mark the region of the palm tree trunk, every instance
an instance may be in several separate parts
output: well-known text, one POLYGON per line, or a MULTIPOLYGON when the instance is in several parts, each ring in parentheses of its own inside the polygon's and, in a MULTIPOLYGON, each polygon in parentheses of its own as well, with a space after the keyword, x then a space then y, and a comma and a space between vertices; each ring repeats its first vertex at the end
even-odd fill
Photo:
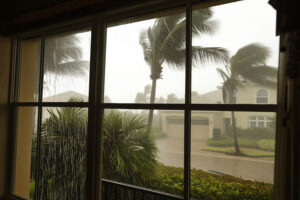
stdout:
POLYGON ((238 143, 237 133, 236 129, 235 118, 235 114, 233 110, 231 113, 232 120, 233 134, 234 140, 234 144, 236 155, 241 155, 241 153, 238 143))
MULTIPOLYGON (((152 79, 152 84, 150 98, 150 104, 151 104, 155 103, 156 91, 156 83, 157 79, 152 79)), ((151 129, 151 128, 153 120, 153 110, 149 110, 148 125, 148 133, 151 129)))

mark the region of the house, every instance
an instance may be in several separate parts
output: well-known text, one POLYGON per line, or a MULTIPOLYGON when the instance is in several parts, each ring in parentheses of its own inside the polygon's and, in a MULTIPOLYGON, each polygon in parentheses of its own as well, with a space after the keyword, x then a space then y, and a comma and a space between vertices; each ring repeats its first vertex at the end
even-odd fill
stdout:
MULTIPOLYGON (((231 119, 231 112, 217 111, 192 111, 191 130, 192 138, 206 140, 204 139, 212 138, 215 132, 225 133, 227 127, 232 124, 231 119)), ((269 88, 254 84, 248 84, 247 86, 238 89, 235 93, 235 102, 238 104, 276 104, 277 95, 276 88, 269 88)), ((244 129, 258 127, 269 127, 276 117, 274 113, 246 112, 235 112, 236 123, 236 127, 244 129)), ((171 111, 160 111, 162 118, 162 131, 169 137, 179 137, 183 138, 184 120, 184 116, 182 111, 171 111)), ((218 86, 217 90, 199 95, 192 96, 192 102, 196 104, 210 103, 223 104, 222 88, 218 86)))

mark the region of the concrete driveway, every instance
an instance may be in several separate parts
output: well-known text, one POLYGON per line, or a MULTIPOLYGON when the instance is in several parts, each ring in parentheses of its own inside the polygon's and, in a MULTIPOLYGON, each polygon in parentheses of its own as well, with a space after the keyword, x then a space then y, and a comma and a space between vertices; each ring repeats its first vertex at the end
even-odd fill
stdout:
MULTIPOLYGON (((252 158, 240 156, 232 156, 221 153, 210 152, 206 151, 202 151, 201 148, 206 145, 206 141, 202 140, 192 140, 191 145, 191 167, 197 169, 201 169, 205 171, 212 170, 234 176, 252 180, 261 181, 269 183, 273 183, 274 163, 274 158, 252 158)), ((179 167, 183 167, 184 153, 183 155, 184 144, 183 139, 179 138, 162 138, 155 141, 159 150, 158 155, 160 161, 166 165, 174 166, 179 167)))

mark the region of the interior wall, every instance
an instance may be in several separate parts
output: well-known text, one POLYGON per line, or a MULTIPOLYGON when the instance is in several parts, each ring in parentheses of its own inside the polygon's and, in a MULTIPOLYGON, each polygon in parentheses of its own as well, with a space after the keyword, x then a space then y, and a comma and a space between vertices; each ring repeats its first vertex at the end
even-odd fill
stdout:
POLYGON ((10 54, 11 42, 10 38, 0 37, 0 92, 0 148, 0 199, 2 199, 8 190, 8 186, 7 181, 9 172, 8 167, 9 162, 8 157, 8 141, 9 131, 8 127, 9 109, 9 93, 10 71, 10 54))

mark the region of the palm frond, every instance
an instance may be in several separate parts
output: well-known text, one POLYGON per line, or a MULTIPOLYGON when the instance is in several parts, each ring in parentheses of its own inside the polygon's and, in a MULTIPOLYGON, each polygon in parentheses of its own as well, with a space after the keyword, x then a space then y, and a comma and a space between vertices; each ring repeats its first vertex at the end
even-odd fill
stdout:
POLYGON ((194 66, 198 64, 199 63, 211 62, 214 63, 222 63, 226 64, 229 60, 229 54, 227 50, 223 48, 219 47, 209 47, 193 46, 192 49, 193 62, 194 66))

